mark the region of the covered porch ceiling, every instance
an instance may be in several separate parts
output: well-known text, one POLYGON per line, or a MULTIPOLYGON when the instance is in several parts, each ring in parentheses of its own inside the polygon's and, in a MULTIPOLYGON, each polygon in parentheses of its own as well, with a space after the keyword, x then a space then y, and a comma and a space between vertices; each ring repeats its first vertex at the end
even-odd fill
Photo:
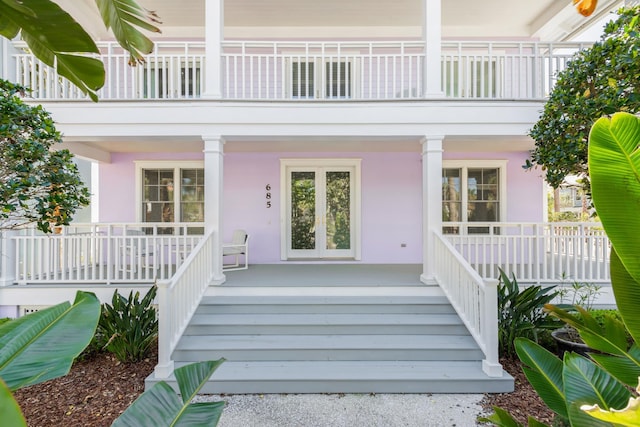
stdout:
MULTIPOLYGON (((224 0, 225 37, 232 38, 237 34, 252 34, 238 29, 263 29, 254 34, 269 34, 268 28, 310 29, 315 28, 353 28, 384 27, 407 28, 407 34, 421 35, 423 0, 268 0, 224 0)), ((478 1, 474 0, 442 0, 443 37, 455 38, 484 37, 537 38, 548 40, 565 38, 622 4, 622 0, 600 0, 596 14, 589 18, 584 18, 576 12, 570 0, 543 0, 531 1, 495 0, 478 1)), ((157 12, 163 22, 161 28, 165 37, 194 36, 203 37, 205 0, 190 0, 186 2, 171 0, 139 0, 141 5, 157 12)), ((110 39, 100 20, 94 0, 55 0, 100 39, 110 39)), ((283 33, 275 30, 274 35, 283 33)))
MULTIPOLYGON (((395 137, 363 136, 356 137, 352 136, 277 136, 235 136, 225 138, 224 152, 229 153, 284 152, 289 153, 322 152, 352 153, 357 152, 421 152, 420 136, 399 136, 395 137)), ((59 148, 67 148, 77 156, 96 161, 109 162, 110 153, 146 153, 163 152, 172 153, 203 152, 202 138, 195 136, 187 136, 179 138, 158 136, 154 137, 67 138, 59 148)), ((444 151, 453 152, 480 152, 484 151, 511 152, 521 152, 533 149, 533 141, 527 136, 485 136, 446 136, 443 142, 444 151)))

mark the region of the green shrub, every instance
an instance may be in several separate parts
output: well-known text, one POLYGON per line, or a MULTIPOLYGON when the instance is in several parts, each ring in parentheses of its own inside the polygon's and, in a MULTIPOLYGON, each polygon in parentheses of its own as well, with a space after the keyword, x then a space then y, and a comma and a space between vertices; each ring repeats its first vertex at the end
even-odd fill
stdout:
POLYGON ((154 285, 141 301, 140 292, 130 293, 128 298, 123 297, 116 290, 112 298, 112 304, 104 303, 96 334, 96 338, 102 347, 115 355, 119 361, 138 361, 145 358, 156 340, 158 332, 158 323, 156 310, 152 304, 158 288, 154 285))
POLYGON ((543 310, 544 305, 548 303, 557 296, 557 292, 553 292, 554 286, 543 288, 539 286, 531 286, 521 290, 514 275, 509 279, 505 272, 500 269, 500 282, 498 286, 498 310, 499 332, 499 350, 501 356, 515 356, 514 339, 521 337, 528 338, 538 342, 542 331, 559 327, 561 323, 550 318, 543 310))
POLYGON ((5 323, 13 319, 6 317, 8 318, 0 318, 0 325, 5 323))

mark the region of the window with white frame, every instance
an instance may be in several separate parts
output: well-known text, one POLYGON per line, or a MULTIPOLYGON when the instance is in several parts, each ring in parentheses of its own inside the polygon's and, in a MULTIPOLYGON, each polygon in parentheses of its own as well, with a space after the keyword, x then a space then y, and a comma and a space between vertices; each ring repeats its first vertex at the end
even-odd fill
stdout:
POLYGON ((462 230, 471 233, 489 233, 489 227, 485 226, 472 227, 465 224, 477 222, 485 223, 503 221, 506 204, 504 199, 506 192, 505 186, 506 182, 505 178, 506 162, 486 162, 471 161, 467 162, 444 162, 442 176, 442 217, 445 233, 457 233, 462 230))
MULTIPOLYGON (((201 162, 189 162, 178 165, 173 162, 142 162, 138 165, 139 195, 139 217, 141 222, 167 223, 180 222, 204 222, 204 170, 201 162)), ((198 234, 204 231, 200 228, 190 228, 190 232, 198 234)), ((171 233, 172 228, 166 228, 166 233, 171 233)))
POLYGON ((199 62, 191 62, 187 63, 176 59, 148 64, 144 67, 142 78, 142 93, 144 98, 188 98, 199 97, 201 94, 201 70, 199 62))
POLYGON ((348 61, 324 61, 324 71, 321 66, 317 70, 316 63, 312 58, 308 61, 291 61, 290 91, 292 98, 301 99, 328 98, 351 98, 353 85, 352 76, 352 64, 348 61))

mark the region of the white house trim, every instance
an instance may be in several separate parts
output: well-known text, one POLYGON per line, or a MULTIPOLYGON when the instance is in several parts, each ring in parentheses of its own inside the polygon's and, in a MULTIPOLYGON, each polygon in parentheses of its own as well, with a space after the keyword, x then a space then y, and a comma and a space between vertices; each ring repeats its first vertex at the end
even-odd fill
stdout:
POLYGON ((213 249, 214 276, 213 280, 217 283, 221 283, 225 281, 225 276, 222 272, 223 262, 222 248, 223 240, 222 236, 223 224, 223 204, 224 196, 223 192, 224 184, 223 176, 224 152, 223 148, 225 142, 222 136, 203 136, 204 146, 204 154, 205 184, 205 235, 210 230, 215 230, 214 236, 213 249))
MULTIPOLYGON (((507 160, 443 160, 442 169, 459 168, 463 170, 461 178, 461 187, 462 197, 461 212, 466 212, 467 206, 466 184, 467 172, 468 168, 489 168, 498 169, 499 173, 499 184, 498 188, 500 199, 499 201, 500 205, 498 222, 503 222, 507 221, 507 160)), ((467 222, 466 217, 460 219, 463 222, 467 222)))
MULTIPOLYGON (((143 184, 142 170, 147 169, 174 169, 174 184, 176 191, 174 191, 174 198, 173 202, 176 209, 180 204, 179 179, 180 175, 179 173, 181 169, 187 169, 204 168, 204 163, 201 161, 180 161, 159 160, 155 161, 134 161, 136 170, 135 175, 135 199, 136 203, 135 214, 136 222, 140 223, 144 221, 140 207, 143 200, 142 190, 143 184)), ((205 192, 208 185, 205 182, 205 192)), ((206 205, 205 207, 205 216, 206 214, 206 205)))
POLYGON ((441 193, 442 155, 443 151, 442 146, 444 136, 440 135, 431 135, 425 137, 421 140, 422 146, 422 163, 423 212, 423 272, 421 276, 421 281, 425 283, 432 282, 435 278, 435 239, 434 230, 440 230, 442 222, 441 203, 442 196, 441 193))

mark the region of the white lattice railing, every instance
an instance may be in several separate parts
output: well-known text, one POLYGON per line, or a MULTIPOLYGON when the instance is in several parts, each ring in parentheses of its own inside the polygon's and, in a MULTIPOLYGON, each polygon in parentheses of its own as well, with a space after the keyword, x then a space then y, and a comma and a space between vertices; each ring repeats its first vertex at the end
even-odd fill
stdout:
POLYGON ((481 278, 446 238, 440 232, 435 232, 435 242, 434 251, 436 280, 465 325, 485 355, 483 362, 483 369, 487 375, 497 377, 502 376, 502 369, 499 363, 498 344, 498 313, 497 288, 498 280, 481 278))
POLYGON ((514 274, 519 283, 557 283, 562 281, 603 284, 610 283, 609 264, 610 244, 602 225, 594 222, 580 223, 462 223, 446 222, 443 227, 446 237, 462 255, 483 278, 499 278, 498 268, 502 268, 508 275, 514 274))
POLYGON ((179 340, 196 310, 207 288, 213 281, 216 274, 213 260, 216 249, 215 232, 210 232, 202 239, 170 280, 157 281, 158 291, 159 333, 158 338, 158 364, 155 369, 156 378, 166 378, 172 374, 174 365, 171 356, 179 340))
POLYGON ((13 241, 12 248, 15 252, 14 281, 20 284, 73 283, 101 284, 122 283, 148 283, 172 277, 202 237, 203 223, 152 223, 108 224, 92 223, 90 224, 76 224, 59 228, 56 233, 45 235, 33 229, 22 230, 19 235, 7 237, 13 241))
MULTIPOLYGON (((220 61, 223 99, 243 100, 394 100, 423 98, 425 61, 424 44, 420 41, 312 41, 224 41, 220 61)), ((552 88, 558 71, 564 69, 571 55, 589 44, 573 43, 462 41, 443 41, 441 58, 442 92, 446 98, 462 99, 544 99, 552 88)), ((107 82, 99 92, 100 99, 130 100, 199 98, 205 92, 205 43, 201 41, 158 41, 143 65, 132 67, 128 65, 129 55, 114 42, 98 43, 105 66, 107 82)), ((24 44, 16 43, 17 51, 6 59, 8 74, 3 77, 32 88, 32 97, 38 100, 71 99, 87 99, 86 95, 23 49, 24 44)))

